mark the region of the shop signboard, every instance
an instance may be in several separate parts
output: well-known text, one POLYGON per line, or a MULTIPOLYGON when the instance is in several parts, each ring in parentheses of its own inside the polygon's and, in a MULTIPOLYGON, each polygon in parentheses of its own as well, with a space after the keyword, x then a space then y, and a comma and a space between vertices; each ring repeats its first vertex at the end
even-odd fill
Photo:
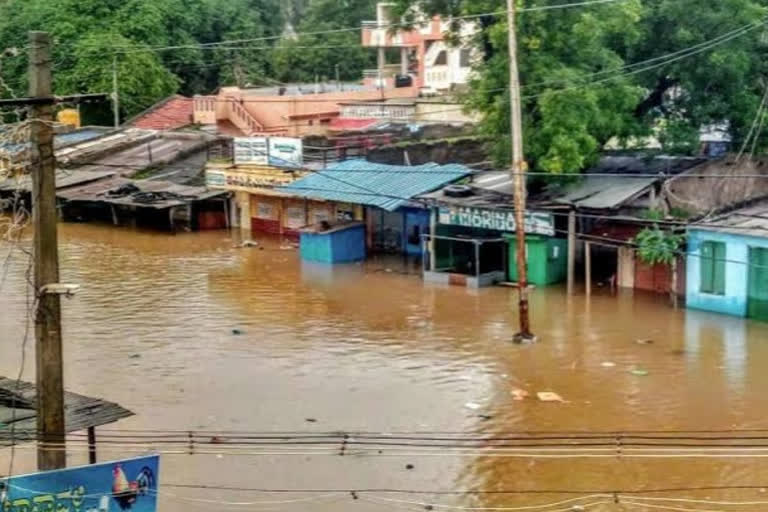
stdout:
POLYGON ((297 167, 303 165, 303 148, 302 139, 298 138, 278 137, 242 137, 234 139, 234 164, 239 165, 270 165, 278 167, 297 167))
POLYGON ((267 165, 269 161, 268 156, 268 139, 265 137, 251 137, 247 138, 234 138, 234 164, 239 165, 248 164, 267 165))
POLYGON ((270 165, 279 166, 301 166, 303 162, 303 152, 302 139, 298 138, 274 137, 269 137, 269 161, 270 165))
MULTIPOLYGON (((441 207, 439 211, 439 224, 485 229, 506 232, 515 232, 516 226, 514 211, 510 209, 494 209, 474 207, 453 206, 449 207, 441 207)), ((525 211, 525 233, 551 236, 555 236, 554 216, 550 213, 525 211)))
POLYGON ((257 192, 288 184, 296 180, 300 173, 272 167, 265 166, 261 168, 248 169, 244 168, 226 169, 206 169, 206 184, 209 188, 230 190, 234 191, 257 192))
POLYGON ((57 511, 106 512, 157 512, 157 484, 159 455, 141 457, 97 464, 16 476, 8 478, 0 478, 0 512, 57 511))

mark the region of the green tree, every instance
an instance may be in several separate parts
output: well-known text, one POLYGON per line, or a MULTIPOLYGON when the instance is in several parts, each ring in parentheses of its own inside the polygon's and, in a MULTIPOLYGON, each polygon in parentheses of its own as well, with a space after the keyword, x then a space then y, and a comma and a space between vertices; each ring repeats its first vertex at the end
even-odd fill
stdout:
POLYGON ((651 265, 663 264, 668 266, 672 277, 669 291, 674 305, 677 306, 677 284, 678 280, 677 269, 677 263, 679 256, 681 247, 685 241, 685 236, 671 231, 662 230, 655 224, 653 227, 644 229, 637 234, 634 240, 637 250, 637 255, 640 260, 645 263, 651 265))
MULTIPOLYGON (((121 113, 124 118, 130 117, 150 105, 175 92, 179 84, 178 78, 164 67, 155 52, 139 51, 127 51, 117 57, 120 95, 121 99, 121 113)), ((64 72, 56 73, 54 77, 55 90, 61 94, 105 92, 112 90, 113 77, 111 63, 105 66, 104 57, 116 46, 127 46, 131 41, 117 34, 105 32, 106 33, 93 33, 82 39, 70 49, 74 64, 64 72)))
MULTIPOLYGON (((372 51, 361 46, 361 34, 359 29, 350 31, 293 37, 289 35, 281 42, 280 49, 275 52, 274 67, 276 79, 283 81, 312 81, 316 78, 327 79, 335 79, 337 71, 341 80, 359 80, 362 74, 362 70, 375 64, 375 57, 372 51)), ((376 18, 376 0, 310 0, 301 21, 295 28, 300 33, 311 33, 361 27, 361 21, 376 18)))
MULTIPOLYGON (((263 51, 263 46, 270 46, 281 33, 284 24, 279 0, 8 0, 0 4, 0 53, 7 48, 25 49, 28 30, 46 30, 53 35, 56 93, 111 91, 112 57, 117 54, 119 61, 121 95, 124 115, 136 113, 166 95, 178 91, 188 94, 208 92, 223 83, 234 82, 243 85, 271 73, 271 51, 263 51), (216 41, 242 39, 248 41, 238 45, 207 45, 216 41)), ((15 94, 26 89, 26 63, 23 57, 4 60, 0 77, 13 86, 15 94)), ((9 95, 9 91, 3 88, 0 94, 9 95)))
MULTIPOLYGON (((700 126, 728 121, 737 143, 752 123, 764 89, 765 61, 762 29, 758 25, 765 12, 765 0, 714 0, 707 2, 692 0, 633 0, 560 9, 530 10, 553 2, 541 0, 518 0, 518 37, 525 134, 526 155, 534 169, 553 173, 578 171, 590 165, 609 141, 625 142, 639 136, 656 134, 668 149, 688 153, 695 147, 700 126), (709 49, 702 43, 751 23, 751 29, 709 49), (693 55, 677 54, 678 58, 659 59, 640 66, 632 65, 697 45, 701 51, 693 55)), ((507 32, 504 0, 398 0, 401 14, 416 5, 427 14, 473 15, 481 30, 476 40, 485 57, 477 67, 467 100, 468 105, 485 116, 480 130, 496 139, 495 155, 500 162, 509 161, 509 121, 507 32)))
POLYGON ((285 25, 284 13, 279 0, 206 0, 206 19, 198 39, 203 44, 225 41, 235 41, 225 45, 215 44, 202 52, 202 66, 197 68, 193 66, 183 77, 189 85, 183 89, 185 93, 190 94, 203 90, 210 91, 222 85, 237 85, 241 87, 271 83, 274 44, 283 32, 285 25))

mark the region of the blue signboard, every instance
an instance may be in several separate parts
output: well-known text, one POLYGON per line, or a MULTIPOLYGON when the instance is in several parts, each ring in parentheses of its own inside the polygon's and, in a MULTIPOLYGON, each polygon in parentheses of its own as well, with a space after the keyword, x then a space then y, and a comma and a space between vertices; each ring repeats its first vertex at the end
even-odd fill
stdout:
POLYGON ((157 483, 159 455, 144 457, 45 472, 0 479, 0 512, 157 512, 157 483))

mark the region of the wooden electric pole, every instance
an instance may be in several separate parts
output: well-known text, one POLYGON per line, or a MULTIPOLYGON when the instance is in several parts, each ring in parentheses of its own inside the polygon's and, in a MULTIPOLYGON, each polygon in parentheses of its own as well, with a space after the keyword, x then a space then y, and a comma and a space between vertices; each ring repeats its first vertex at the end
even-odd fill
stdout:
MULTIPOLYGON (((30 106, 30 142, 34 236, 34 281, 36 301, 35 318, 37 402, 38 468, 42 470, 60 469, 66 466, 65 441, 65 424, 60 296, 52 287, 59 284, 57 233, 57 216, 55 190, 55 159, 53 149, 53 119, 54 103, 49 100, 30 106)), ((29 32, 29 93, 32 98, 52 99, 52 66, 49 34, 44 32, 29 32)))
POLYGON ((517 243, 517 268, 519 299, 519 320, 520 330, 514 337, 515 342, 528 342, 535 341, 535 337, 530 330, 527 274, 527 263, 525 229, 526 189, 525 175, 526 167, 523 150, 522 121, 519 75, 517 59, 516 24, 515 0, 507 0, 509 63, 510 87, 510 97, 512 165, 511 170, 514 186, 514 202, 517 243))

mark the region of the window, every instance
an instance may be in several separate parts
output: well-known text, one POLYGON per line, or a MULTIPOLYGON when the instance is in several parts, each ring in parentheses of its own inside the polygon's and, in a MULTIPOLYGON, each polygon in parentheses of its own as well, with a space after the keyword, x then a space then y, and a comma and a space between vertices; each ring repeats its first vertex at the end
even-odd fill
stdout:
POLYGON ((471 49, 460 49, 460 68, 467 68, 471 66, 471 49))
POLYGON ((443 49, 438 55, 435 60, 433 65, 437 66, 440 65, 447 65, 447 52, 443 49))
POLYGON ((725 295, 725 269, 726 247, 724 242, 718 242, 708 241, 701 244, 700 264, 701 268, 700 275, 700 292, 705 293, 719 295, 725 295))

